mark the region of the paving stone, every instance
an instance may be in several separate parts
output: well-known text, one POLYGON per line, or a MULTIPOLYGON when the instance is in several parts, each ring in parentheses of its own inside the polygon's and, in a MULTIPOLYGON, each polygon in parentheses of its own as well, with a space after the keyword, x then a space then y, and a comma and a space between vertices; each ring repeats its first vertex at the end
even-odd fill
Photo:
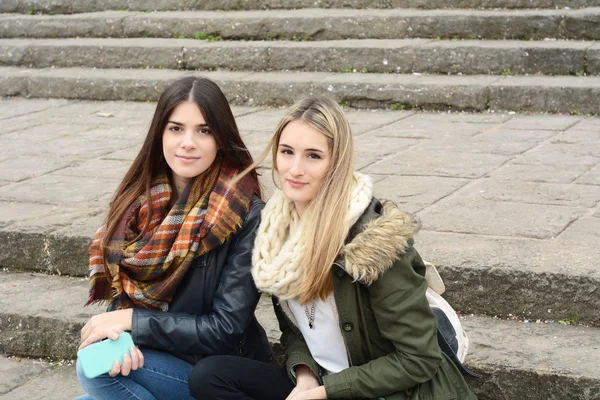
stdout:
POLYGON ((574 128, 564 132, 562 132, 551 139, 550 144, 563 145, 572 145, 567 147, 572 152, 582 155, 589 155, 597 157, 600 157, 600 132, 596 131, 581 131, 574 128))
MULTIPOLYGON (((597 289, 600 281, 600 275, 596 266, 600 251, 596 243, 582 241, 562 240, 562 235, 552 240, 541 240, 513 237, 484 236, 473 234, 445 233, 422 230, 415 240, 415 246, 423 258, 435 264, 443 278, 447 289, 444 296, 456 310, 462 311, 463 315, 470 313, 504 316, 513 315, 522 318, 559 320, 576 316, 578 320, 598 325, 600 321, 597 310, 600 305, 597 289)), ((420 215, 426 226, 430 220, 428 216, 420 215)))
POLYGON ((19 98, 12 98, 10 99, 0 99, 0 119, 12 118, 17 116, 30 114, 56 107, 57 107, 69 104, 68 100, 60 99, 55 99, 51 100, 45 99, 33 99, 25 101, 19 98))
POLYGON ((600 218, 600 208, 597 208, 596 211, 593 216, 597 218, 600 218))
POLYGON ((522 181, 535 182, 560 183, 570 183, 589 170, 590 166, 573 164, 565 168, 562 166, 539 164, 520 164, 508 163, 488 174, 492 177, 504 180, 511 180, 517 177, 522 181))
POLYGON ((599 165, 587 172, 575 181, 578 184, 596 185, 600 186, 600 165, 599 165))
POLYGON ((511 155, 520 154, 532 148, 547 138, 555 135, 557 133, 550 131, 529 131, 503 130, 496 128, 492 128, 474 136, 466 143, 458 141, 454 138, 437 139, 424 141, 415 148, 415 151, 436 153, 439 151, 452 151, 495 154, 504 155, 511 155))
POLYGON ((70 251, 68 245, 57 247, 63 244, 59 242, 60 238, 65 243, 70 243, 74 242, 83 244, 79 250, 85 250, 85 252, 78 252, 82 257, 77 257, 73 256, 70 264, 65 264, 69 269, 70 272, 62 272, 70 275, 87 276, 88 272, 88 266, 89 254, 87 251, 89 244, 99 228, 105 223, 106 214, 108 213, 109 201, 112 197, 112 193, 101 198, 98 202, 98 207, 85 216, 79 215, 75 216, 69 223, 57 229, 52 233, 52 237, 57 239, 52 248, 55 254, 66 254, 70 251))
POLYGON ((349 122, 351 123, 353 135, 360 135, 390 124, 408 117, 415 114, 413 111, 400 111, 392 112, 374 109, 372 110, 366 110, 346 109, 344 112, 349 122))
POLYGON ((432 154, 427 152, 421 151, 420 152, 409 150, 377 163, 367 168, 365 172, 376 174, 405 175, 423 175, 462 178, 477 178, 489 173, 507 161, 507 157, 497 155, 459 152, 437 151, 432 154))
POLYGON ((543 206, 516 202, 486 200, 466 195, 461 193, 441 201, 419 213, 426 229, 443 232, 470 233, 485 235, 525 237, 544 239, 550 239, 561 233, 569 224, 581 216, 583 212, 582 208, 548 205, 543 206))
POLYGON ((590 131, 597 131, 600 127, 600 118, 596 117, 586 117, 588 118, 581 119, 574 125, 570 128, 577 130, 590 131))
POLYGON ((470 181, 464 179, 423 176, 416 177, 412 176, 389 176, 385 177, 374 185, 374 195, 379 198, 391 200, 398 204, 402 210, 412 213, 417 212, 454 192, 470 181))
POLYGON ((372 133, 368 133, 358 137, 354 141, 354 148, 355 156, 359 156, 362 154, 375 154, 382 157, 404 151, 413 147, 422 142, 422 140, 409 138, 395 137, 386 137, 376 136, 372 133))
POLYGON ((515 156, 512 161, 514 164, 536 164, 560 166, 564 168, 571 168, 575 166, 586 166, 589 168, 600 163, 600 156, 597 149, 574 144, 552 143, 543 143, 543 144, 521 155, 515 156))
POLYGON ((600 201, 600 188, 573 184, 564 184, 529 182, 520 181, 520 176, 510 181, 503 181, 491 178, 476 182, 461 192, 459 196, 464 196, 476 201, 481 199, 502 202, 511 202, 533 204, 556 205, 577 207, 578 206, 592 208, 600 201))
POLYGON ((63 129, 68 131, 70 135, 59 135, 55 137, 50 133, 50 138, 45 141, 43 146, 28 147, 28 143, 32 143, 27 138, 27 131, 19 131, 19 139, 7 138, 3 136, 0 140, 11 144, 2 150, 0 150, 0 153, 10 154, 37 155, 49 155, 57 157, 68 157, 72 159, 93 158, 105 155, 122 149, 127 148, 142 142, 144 137, 134 130, 130 128, 115 129, 115 128, 90 130, 86 127, 80 131, 66 127, 63 129))
POLYGON ((25 121, 21 120, 18 120, 18 118, 9 118, 2 120, 2 124, 0 124, 0 135, 1 135, 19 130, 28 129, 40 125, 42 122, 34 118, 31 118, 25 121))
POLYGON ((232 105, 230 105, 233 114, 236 118, 254 113, 265 110, 265 108, 263 107, 243 107, 232 105))
POLYGON ((72 161, 70 159, 53 157, 47 155, 41 156, 25 156, 3 156, 0 162, 0 179, 12 182, 18 182, 27 179, 45 174, 49 172, 64 168, 70 165, 72 161))
POLYGON ((372 132, 373 135, 382 137, 427 138, 433 139, 450 138, 454 140, 464 140, 486 130, 496 126, 496 124, 478 123, 466 123, 447 121, 450 123, 443 123, 440 119, 440 115, 425 113, 418 113, 386 126, 372 132), (435 119, 429 119, 432 115, 435 119))
POLYGON ((488 110, 480 113, 457 112, 453 111, 431 113, 423 112, 412 118, 413 121, 418 118, 425 119, 430 122, 446 123, 451 122, 459 123, 482 124, 497 124, 505 122, 513 118, 514 117, 505 113, 496 113, 492 110, 488 110))
POLYGON ((287 110, 283 109, 276 109, 270 110, 261 111, 240 117, 235 119, 240 131, 262 131, 274 133, 278 124, 285 115, 287 110))
POLYGON ((107 154, 101 157, 102 160, 107 160, 128 161, 132 162, 139 153, 141 147, 141 143, 140 145, 131 147, 126 149, 107 154))
POLYGON ((362 171, 372 165, 384 159, 386 157, 378 153, 360 152, 355 155, 354 162, 354 166, 355 170, 362 171))
POLYGON ((560 239, 564 241, 580 242, 584 242, 590 245, 593 245, 598 243, 600 239, 600 225, 595 218, 580 218, 567 227, 560 235, 560 239))
POLYGON ((92 204, 102 196, 113 193, 117 187, 120 180, 114 179, 98 178, 93 180, 80 178, 80 177, 49 174, 22 182, 0 188, 0 199, 9 201, 30 202, 35 202, 53 204, 83 203, 92 204))
POLYGON ((83 178, 95 177, 102 178, 106 178, 112 180, 121 180, 125 175, 131 165, 131 162, 122 160, 93 159, 88 161, 75 162, 68 168, 56 171, 53 175, 78 177, 83 178))
MULTIPOLYGON (((90 127, 79 127, 65 123, 61 123, 38 121, 38 125, 32 127, 19 129, 2 135, 0 137, 2 144, 3 152, 13 143, 19 143, 19 146, 16 145, 12 151, 17 151, 19 147, 23 144, 18 142, 28 141, 29 143, 42 142, 71 135, 75 132, 80 133, 94 129, 90 127)), ((28 145, 30 151, 42 151, 45 151, 30 147, 39 147, 28 145)), ((9 119, 5 121, 10 121, 14 119, 9 119)))
POLYGON ((28 380, 31 376, 36 375, 43 371, 47 367, 47 363, 42 361, 12 357, 0 356, 0 394, 5 394, 18 387, 28 380))
POLYGON ((577 116, 549 115, 515 115, 501 126, 502 129, 521 130, 543 130, 562 131, 574 126, 578 126, 584 122, 584 118, 577 116))
POLYGON ((51 400, 56 400, 71 399, 79 396, 85 394, 78 382, 75 370, 75 364, 71 362, 57 367, 52 367, 48 370, 34 377, 26 383, 5 395, 2 399, 9 400, 23 400, 35 398, 41 398, 51 400))
POLYGON ((118 116, 120 126, 135 126, 142 130, 148 126, 154 109, 147 109, 148 104, 139 103, 145 107, 149 112, 144 112, 130 105, 126 108, 118 108, 125 102, 111 102, 81 101, 71 100, 68 105, 58 107, 54 107, 26 115, 17 116, 3 121, 3 123, 8 123, 14 125, 13 130, 21 130, 27 128, 33 122, 41 127, 49 126, 53 127, 62 125, 62 130, 71 129, 71 131, 78 132, 82 129, 89 130, 93 128, 108 127, 113 127, 118 116), (113 117, 101 117, 108 114, 113 117), (125 115, 129 118, 123 118, 125 115))

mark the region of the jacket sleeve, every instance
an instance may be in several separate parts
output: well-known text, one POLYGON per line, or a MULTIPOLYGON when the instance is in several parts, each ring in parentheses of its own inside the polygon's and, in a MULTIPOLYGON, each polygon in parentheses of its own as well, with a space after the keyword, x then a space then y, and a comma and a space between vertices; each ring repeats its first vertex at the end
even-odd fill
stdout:
POLYGON ((299 365, 305 365, 310 368, 313 373, 319 378, 319 367, 317 363, 313 358, 303 337, 295 332, 290 326, 280 307, 277 305, 278 299, 273 296, 273 303, 276 315, 282 334, 280 338, 280 342, 284 346, 286 358, 286 368, 290 379, 296 384, 296 376, 294 368, 299 365))
POLYGON ((227 257, 227 261, 214 294, 211 313, 203 315, 195 315, 184 313, 173 313, 141 309, 133 309, 132 334, 134 343, 177 353, 210 355, 219 354, 227 354, 233 352, 241 339, 244 331, 254 312, 260 297, 251 275, 251 256, 255 237, 260 221, 260 215, 264 202, 253 204, 240 229, 230 240, 235 240, 227 257))
POLYGON ((403 391, 416 385, 430 380, 436 373, 442 361, 442 355, 437 340, 437 334, 434 316, 429 306, 425 294, 428 285, 423 277, 414 270, 424 268, 423 261, 411 245, 401 258, 390 269, 368 288, 372 309, 381 335, 392 343, 394 351, 386 355, 372 360, 362 365, 348 368, 338 373, 323 377, 328 399, 347 398, 371 398, 403 391))

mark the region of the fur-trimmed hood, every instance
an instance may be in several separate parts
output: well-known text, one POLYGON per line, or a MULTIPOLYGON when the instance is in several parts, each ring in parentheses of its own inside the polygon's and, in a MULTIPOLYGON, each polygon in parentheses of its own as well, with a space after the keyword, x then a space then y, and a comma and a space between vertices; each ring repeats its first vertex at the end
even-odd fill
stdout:
POLYGON ((369 286, 375 281, 394 264, 395 260, 403 254, 408 246, 412 245, 412 238, 418 230, 420 225, 416 218, 402 211, 393 203, 389 201, 381 202, 374 198, 363 214, 350 230, 348 243, 343 250, 343 260, 342 265, 345 270, 353 279, 369 286))

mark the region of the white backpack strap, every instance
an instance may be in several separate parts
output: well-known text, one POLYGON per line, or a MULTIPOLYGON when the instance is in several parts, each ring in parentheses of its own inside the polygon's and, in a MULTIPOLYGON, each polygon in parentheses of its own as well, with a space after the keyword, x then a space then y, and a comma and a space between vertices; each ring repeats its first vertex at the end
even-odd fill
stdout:
POLYGON ((424 260, 423 261, 426 267, 425 278, 428 284, 428 287, 437 293, 441 295, 445 292, 445 286, 442 279, 434 265, 424 260))

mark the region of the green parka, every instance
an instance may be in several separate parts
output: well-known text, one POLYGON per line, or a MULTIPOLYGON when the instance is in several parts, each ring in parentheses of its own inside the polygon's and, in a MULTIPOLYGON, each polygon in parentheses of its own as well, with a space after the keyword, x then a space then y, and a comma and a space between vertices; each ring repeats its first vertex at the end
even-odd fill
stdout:
POLYGON ((342 255, 333 266, 333 292, 350 367, 337 373, 323 376, 321 369, 312 357, 306 343, 298 330, 296 321, 287 304, 274 299, 276 313, 282 333, 281 340, 287 356, 286 366, 290 377, 295 382, 294 366, 305 364, 319 377, 324 385, 329 399, 372 399, 465 400, 476 399, 458 370, 439 348, 434 317, 425 296, 427 284, 424 278, 425 266, 417 251, 412 247, 412 238, 417 228, 412 219, 391 203, 383 204, 374 198, 370 205, 351 229, 342 255))

